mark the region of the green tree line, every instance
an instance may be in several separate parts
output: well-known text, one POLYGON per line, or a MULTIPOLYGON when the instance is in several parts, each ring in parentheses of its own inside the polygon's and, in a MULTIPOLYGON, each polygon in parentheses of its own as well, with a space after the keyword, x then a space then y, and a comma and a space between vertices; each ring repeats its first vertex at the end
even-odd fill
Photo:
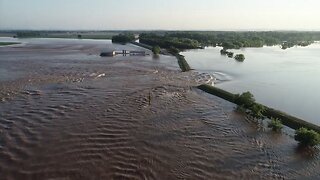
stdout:
POLYGON ((200 43, 196 40, 188 38, 180 37, 173 37, 165 35, 159 35, 152 33, 142 33, 139 38, 140 42, 146 44, 153 46, 160 46, 161 48, 172 49, 170 48, 185 49, 195 49, 200 47, 200 43))
POLYGON ((181 49, 192 49, 201 47, 206 46, 221 46, 225 49, 236 49, 248 47, 260 47, 267 46, 280 45, 284 49, 289 48, 295 46, 305 46, 309 45, 315 41, 320 41, 320 32, 298 32, 294 31, 290 32, 280 31, 268 31, 262 32, 258 31, 244 32, 218 31, 187 31, 183 32, 179 31, 174 32, 160 32, 142 33, 140 36, 140 42, 148 44, 153 46, 158 45, 164 48, 169 48, 172 46, 181 49))

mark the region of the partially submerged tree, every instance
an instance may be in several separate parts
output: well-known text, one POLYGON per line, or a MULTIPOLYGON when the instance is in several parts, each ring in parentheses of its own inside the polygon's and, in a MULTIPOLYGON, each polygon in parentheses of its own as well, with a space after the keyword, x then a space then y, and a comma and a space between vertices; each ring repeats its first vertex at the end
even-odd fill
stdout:
POLYGON ((245 60, 245 56, 242 54, 238 54, 233 58, 236 60, 240 62, 243 62, 245 60))
POLYGON ((249 92, 245 92, 240 95, 236 95, 235 98, 235 102, 238 106, 238 108, 237 109, 247 113, 247 114, 256 119, 264 119, 264 115, 263 114, 265 111, 266 110, 264 106, 255 102, 255 99, 253 95, 249 92), (248 111, 244 110, 246 109, 250 111, 248 111))
POLYGON ((297 130, 296 130, 294 139, 297 141, 302 145, 305 146, 315 146, 320 144, 320 134, 313 130, 309 130, 305 128, 301 128, 297 130))
POLYGON ((249 92, 245 92, 240 95, 238 93, 235 98, 235 103, 239 105, 240 106, 244 106, 242 107, 248 108, 252 106, 255 102, 255 98, 254 98, 253 94, 252 94, 249 92))
POLYGON ((229 51, 227 51, 224 47, 221 51, 220 49, 220 54, 222 55, 226 55, 230 58, 233 58, 234 54, 233 52, 229 51))
POLYGON ((152 51, 155 55, 156 55, 160 54, 161 50, 162 49, 158 46, 153 46, 152 51))
POLYGON ((228 51, 226 49, 222 49, 221 51, 220 49, 220 54, 223 55, 227 55, 228 51))
POLYGON ((263 119, 266 117, 263 114, 265 111, 266 110, 264 106, 260 104, 254 103, 249 109, 252 111, 248 114, 252 117, 256 119, 263 119))
POLYGON ((177 55, 181 52, 180 51, 179 49, 174 47, 170 47, 168 50, 171 54, 176 55, 177 55))
POLYGON ((279 119, 275 118, 271 118, 271 122, 269 122, 268 127, 272 129, 274 131, 281 131, 283 129, 283 125, 281 121, 279 119))
POLYGON ((227 55, 229 58, 233 58, 234 54, 233 52, 228 52, 227 55))

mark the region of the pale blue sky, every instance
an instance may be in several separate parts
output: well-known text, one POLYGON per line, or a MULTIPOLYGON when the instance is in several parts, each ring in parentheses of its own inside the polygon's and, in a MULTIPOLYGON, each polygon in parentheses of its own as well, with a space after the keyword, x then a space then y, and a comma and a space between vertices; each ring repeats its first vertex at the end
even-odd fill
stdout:
POLYGON ((320 30, 320 0, 156 0, 54 0, 0 0, 0 29, 27 29, 42 30, 46 29, 51 30, 96 30, 141 29, 193 30, 320 30))

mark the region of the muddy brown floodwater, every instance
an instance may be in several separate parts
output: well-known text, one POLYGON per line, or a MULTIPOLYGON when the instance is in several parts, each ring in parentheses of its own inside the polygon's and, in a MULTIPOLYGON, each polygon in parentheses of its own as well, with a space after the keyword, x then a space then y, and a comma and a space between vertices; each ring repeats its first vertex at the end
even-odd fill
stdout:
POLYGON ((220 99, 197 90, 194 86, 207 81, 208 76, 194 72, 180 73, 175 58, 166 56, 155 58, 151 56, 144 57, 120 56, 109 58, 102 58, 98 56, 102 49, 141 49, 132 45, 112 45, 109 41, 42 39, 26 39, 23 45, 0 48, 0 74, 5 74, 0 79, 1 96, 0 111, 0 179, 156 179, 319 179, 320 160, 319 149, 300 149, 294 140, 292 130, 287 129, 281 134, 274 133, 267 129, 263 123, 249 120, 243 116, 234 112, 234 105, 220 99))

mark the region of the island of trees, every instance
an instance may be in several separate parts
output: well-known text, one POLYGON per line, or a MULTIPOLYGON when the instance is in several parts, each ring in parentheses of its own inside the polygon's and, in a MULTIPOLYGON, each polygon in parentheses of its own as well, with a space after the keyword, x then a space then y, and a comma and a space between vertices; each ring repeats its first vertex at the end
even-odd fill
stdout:
POLYGON ((245 56, 242 54, 238 54, 233 58, 236 60, 240 62, 243 62, 245 60, 245 56))

